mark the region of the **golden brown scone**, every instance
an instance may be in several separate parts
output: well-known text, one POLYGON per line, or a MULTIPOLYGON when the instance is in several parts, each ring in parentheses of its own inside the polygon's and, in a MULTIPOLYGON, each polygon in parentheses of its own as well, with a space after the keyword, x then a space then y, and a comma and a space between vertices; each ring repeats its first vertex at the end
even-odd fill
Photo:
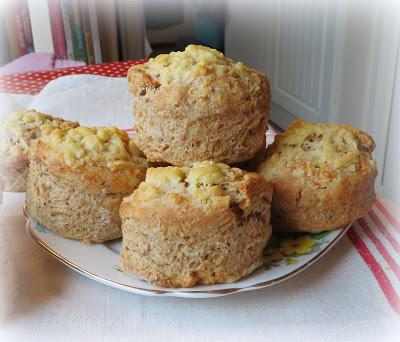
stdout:
POLYGON ((3 180, 5 187, 4 191, 11 191, 16 192, 21 191, 25 191, 28 168, 28 157, 31 141, 40 137, 41 135, 49 133, 56 128, 66 129, 80 126, 77 122, 68 121, 41 113, 33 109, 14 113, 0 123, 0 176, 3 180))
POLYGON ((289 126, 285 133, 277 136, 273 144, 268 147, 266 161, 260 166, 260 173, 274 186, 274 194, 272 202, 272 225, 274 230, 317 232, 323 230, 333 229, 347 225, 365 214, 373 203, 375 198, 374 183, 377 173, 376 162, 372 159, 371 154, 375 146, 373 139, 367 134, 361 131, 345 125, 315 124, 304 121, 296 121, 289 126))
POLYGON ((168 167, 147 169, 146 182, 142 182, 132 195, 123 200, 120 211, 122 222, 123 239, 121 254, 122 269, 127 273, 135 275, 157 285, 165 287, 189 287, 198 284, 228 283, 233 282, 249 274, 262 265, 262 253, 271 234, 270 217, 270 205, 273 188, 257 173, 250 173, 222 164, 207 161, 195 163, 191 168, 168 167))
POLYGON ((27 183, 27 209, 30 215, 46 227, 61 235, 72 239, 81 240, 87 243, 99 243, 121 237, 119 209, 123 197, 132 192, 144 178, 147 167, 147 161, 126 134, 115 127, 109 128, 95 128, 79 127, 68 131, 57 130, 35 141, 31 147, 29 172, 27 183))
POLYGON ((144 64, 132 66, 128 72, 129 88, 134 97, 134 111, 136 118, 134 140, 151 162, 165 162, 173 165, 188 166, 197 161, 211 160, 231 164, 251 159, 261 148, 265 142, 271 95, 269 83, 265 75, 258 71, 247 67, 240 62, 235 62, 216 50, 201 46, 189 45, 184 52, 174 52, 167 55, 160 55, 144 64))

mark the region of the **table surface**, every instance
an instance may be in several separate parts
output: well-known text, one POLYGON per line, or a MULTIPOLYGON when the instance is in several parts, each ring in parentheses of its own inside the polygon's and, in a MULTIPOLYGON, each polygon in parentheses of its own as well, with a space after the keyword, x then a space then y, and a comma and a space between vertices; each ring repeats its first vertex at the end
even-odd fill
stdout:
MULTIPOLYGON (((321 340, 373 340, 393 337, 394 322, 399 323, 400 309, 400 228, 398 213, 388 202, 378 198, 369 213, 354 224, 345 237, 330 253, 301 274, 278 286, 218 299, 194 300, 170 298, 149 298, 123 292, 97 283, 71 271, 50 256, 35 244, 25 231, 22 210, 25 195, 4 193, 4 202, 0 209, 1 234, 0 239, 0 266, 4 274, 10 274, 4 280, 10 282, 10 313, 0 326, 0 341, 2 336, 10 340, 26 338, 46 340, 57 338, 63 340, 92 338, 98 340, 126 339, 130 337, 148 340, 203 340, 212 338, 218 340, 263 340, 267 337, 288 340, 321 340)), ((64 75, 86 73, 107 76, 125 77, 128 67, 144 61, 127 61, 53 71, 0 76, 0 93, 36 94, 51 80, 64 75)))

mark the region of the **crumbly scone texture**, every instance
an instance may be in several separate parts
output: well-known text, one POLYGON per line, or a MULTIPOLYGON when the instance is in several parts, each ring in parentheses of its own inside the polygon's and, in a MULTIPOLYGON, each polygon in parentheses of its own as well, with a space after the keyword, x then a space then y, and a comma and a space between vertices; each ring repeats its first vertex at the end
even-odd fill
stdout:
POLYGON ((145 177, 147 162, 141 153, 125 133, 114 127, 108 128, 97 128, 79 127, 68 131, 57 130, 35 141, 31 147, 26 199, 29 214, 49 229, 65 237, 82 241, 88 243, 99 243, 121 237, 121 221, 119 215, 119 208, 123 197, 131 193, 145 177))
POLYGON ((200 46, 190 45, 182 52, 174 52, 167 55, 160 55, 144 64, 133 66, 128 71, 129 88, 134 97, 135 131, 135 142, 151 162, 164 162, 179 166, 190 166, 193 162, 208 160, 230 164, 251 159, 262 147, 265 142, 271 95, 269 83, 265 75, 258 71, 250 68, 239 62, 235 62, 216 50, 200 46))
POLYGON ((277 136, 273 144, 268 146, 266 159, 259 170, 266 180, 272 184, 274 189, 274 195, 271 209, 273 230, 284 231, 298 231, 315 232, 342 227, 347 225, 365 214, 373 204, 375 198, 374 183, 377 173, 376 162, 372 159, 371 154, 375 146, 373 139, 366 133, 346 125, 316 124, 299 120, 291 124, 285 133, 277 136))
POLYGON ((0 170, 0 176, 3 180, 5 185, 4 191, 12 191, 14 192, 25 191, 29 160, 28 159, 30 146, 32 141, 39 138, 43 135, 48 134, 55 129, 67 129, 80 126, 77 122, 67 121, 59 118, 44 114, 33 109, 14 113, 0 122, 0 157, 1 161, 0 170))
POLYGON ((273 188, 257 173, 250 173, 218 163, 209 161, 196 163, 191 167, 180 167, 148 168, 146 178, 132 194, 123 200, 120 211, 122 222, 123 239, 121 254, 121 262, 124 272, 134 275, 154 284, 164 287, 189 287, 198 284, 209 284, 233 282, 249 274, 262 265, 262 253, 271 234, 270 217, 270 206, 273 188))

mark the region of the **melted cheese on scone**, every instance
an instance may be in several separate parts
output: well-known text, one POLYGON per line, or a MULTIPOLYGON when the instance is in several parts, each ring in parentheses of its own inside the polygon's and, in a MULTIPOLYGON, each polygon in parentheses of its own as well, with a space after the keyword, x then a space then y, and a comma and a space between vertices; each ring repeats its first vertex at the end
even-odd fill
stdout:
POLYGON ((371 153, 374 146, 372 139, 366 134, 348 126, 342 125, 315 124, 303 121, 295 121, 288 129, 285 133, 277 137, 273 145, 268 148, 268 156, 266 162, 262 165, 260 170, 267 180, 278 175, 282 169, 290 169, 296 176, 305 177, 320 186, 324 186, 341 173, 351 174, 356 172, 364 167, 375 167, 375 163, 371 157, 371 153))
POLYGON ((108 167, 113 170, 126 168, 130 166, 132 162, 139 158, 143 159, 142 153, 129 138, 126 132, 124 132, 115 127, 80 127, 68 130, 56 130, 42 139, 44 142, 48 143, 59 152, 68 166, 75 167, 105 161, 108 167))
POLYGON ((7 149, 11 155, 18 155, 22 153, 27 153, 29 150, 31 140, 50 133, 56 129, 67 129, 79 126, 77 122, 68 121, 48 115, 44 114, 33 109, 13 113, 8 117, 0 122, 0 141, 1 143, 0 150, 7 149))
POLYGON ((226 57, 219 51, 207 47, 196 45, 188 45, 184 51, 180 52, 172 52, 169 54, 162 54, 150 59, 144 66, 147 72, 161 84, 167 84, 175 81, 184 83, 191 81, 201 76, 207 76, 215 80, 222 77, 229 76, 246 79, 245 81, 251 80, 256 81, 256 76, 243 63, 234 61, 226 57))
POLYGON ((148 168, 145 182, 141 183, 137 191, 135 191, 135 196, 141 200, 153 200, 167 194, 189 194, 194 198, 202 202, 212 201, 224 205, 229 204, 230 196, 228 192, 223 189, 220 185, 227 182, 232 181, 232 173, 229 166, 221 163, 217 163, 209 161, 194 163, 192 167, 175 167, 171 166, 156 168, 148 168))

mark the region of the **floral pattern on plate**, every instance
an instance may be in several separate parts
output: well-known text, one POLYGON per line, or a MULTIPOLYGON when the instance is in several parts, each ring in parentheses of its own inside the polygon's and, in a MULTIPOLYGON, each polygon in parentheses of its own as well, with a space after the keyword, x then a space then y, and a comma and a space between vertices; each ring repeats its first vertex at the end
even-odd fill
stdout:
POLYGON ((316 254, 329 242, 326 238, 333 232, 331 231, 325 231, 318 233, 293 233, 273 234, 264 252, 264 267, 267 268, 279 266, 283 261, 287 265, 293 265, 298 263, 298 258, 305 255, 316 254))

